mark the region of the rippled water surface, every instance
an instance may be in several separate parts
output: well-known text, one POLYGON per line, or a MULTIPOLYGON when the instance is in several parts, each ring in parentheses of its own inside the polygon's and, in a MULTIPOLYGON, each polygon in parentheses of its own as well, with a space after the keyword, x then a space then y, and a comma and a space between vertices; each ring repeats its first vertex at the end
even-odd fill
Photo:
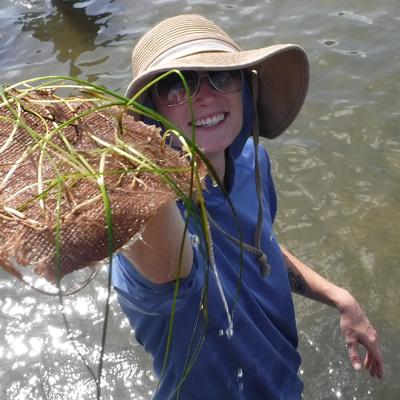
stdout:
MULTIPOLYGON (((366 373, 354 373, 350 367, 338 324, 338 315, 334 310, 301 298, 295 297, 303 361, 301 373, 305 380, 305 399, 394 400, 400 398, 400 309, 399 305, 400 263, 399 229, 400 225, 400 141, 399 137, 400 53, 399 47, 400 5, 399 0, 381 1, 247 1, 91 0, 87 1, 49 0, 1 0, 0 19, 0 83, 11 83, 40 75, 69 74, 96 82, 122 92, 130 80, 130 54, 134 41, 152 25, 164 17, 184 12, 202 13, 224 26, 245 49, 280 42, 294 42, 303 46, 309 55, 311 70, 310 92, 304 109, 294 125, 279 139, 265 143, 271 155, 280 202, 277 232, 281 242, 325 276, 351 290, 363 305, 380 334, 386 365, 384 382, 370 380, 366 373)), ((67 340, 58 300, 33 292, 0 270, 0 398, 14 400, 36 399, 95 399, 95 388, 89 372, 67 340)), ((149 359, 133 338, 113 296, 104 369, 103 399, 149 399, 156 384, 149 359)), ((105 270, 89 286, 66 301, 66 310, 76 345, 91 365, 95 366, 100 349, 107 276, 105 270)))

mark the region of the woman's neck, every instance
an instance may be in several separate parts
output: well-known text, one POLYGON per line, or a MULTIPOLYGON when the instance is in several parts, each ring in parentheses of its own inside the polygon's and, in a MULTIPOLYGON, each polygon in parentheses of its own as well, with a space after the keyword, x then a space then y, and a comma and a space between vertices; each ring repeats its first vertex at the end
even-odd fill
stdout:
POLYGON ((206 154, 206 156, 209 161, 212 165, 215 170, 220 181, 223 182, 225 174, 225 155, 224 151, 212 154, 206 154))

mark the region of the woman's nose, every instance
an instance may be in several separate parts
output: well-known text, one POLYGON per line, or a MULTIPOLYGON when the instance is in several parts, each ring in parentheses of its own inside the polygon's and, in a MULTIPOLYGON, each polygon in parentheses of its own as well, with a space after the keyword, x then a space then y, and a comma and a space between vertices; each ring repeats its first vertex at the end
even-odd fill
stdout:
POLYGON ((214 97, 216 93, 216 91, 212 86, 210 81, 209 80, 208 76, 205 75, 200 78, 199 86, 196 94, 193 99, 199 101, 210 97, 214 97))

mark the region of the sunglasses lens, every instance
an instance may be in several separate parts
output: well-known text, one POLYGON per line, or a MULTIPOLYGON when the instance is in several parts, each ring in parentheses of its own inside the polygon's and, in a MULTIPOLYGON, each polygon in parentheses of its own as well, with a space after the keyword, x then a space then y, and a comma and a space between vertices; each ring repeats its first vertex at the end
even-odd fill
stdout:
MULTIPOLYGON (((173 73, 168 76, 157 83, 156 89, 159 100, 164 104, 172 106, 186 102, 188 100, 185 88, 183 83, 180 77, 177 74, 173 73)), ((196 72, 192 71, 184 71, 182 73, 184 77, 189 88, 191 97, 196 90, 198 82, 198 76, 196 72)))
POLYGON ((240 91, 242 87, 242 75, 240 70, 236 70, 232 71, 213 71, 208 73, 210 80, 212 84, 217 90, 222 92, 229 93, 240 91))

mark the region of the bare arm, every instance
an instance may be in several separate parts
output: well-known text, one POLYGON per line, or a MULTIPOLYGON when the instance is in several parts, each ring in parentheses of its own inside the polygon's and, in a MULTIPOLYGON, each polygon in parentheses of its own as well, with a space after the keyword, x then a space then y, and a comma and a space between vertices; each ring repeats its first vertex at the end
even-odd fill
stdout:
POLYGON ((324 278, 307 266, 293 255, 287 249, 281 248, 284 256, 292 291, 299 294, 331 306, 337 308, 341 315, 340 326, 348 348, 351 361, 355 369, 360 370, 362 366, 358 348, 359 343, 367 348, 367 354, 364 361, 364 367, 370 370, 370 375, 383 379, 383 358, 381 352, 377 333, 371 324, 358 303, 348 291, 335 285, 324 278))
POLYGON ((124 249, 122 252, 131 262, 141 274, 151 281, 160 284, 169 282, 175 280, 178 274, 181 279, 188 276, 192 267, 193 252, 187 233, 181 252, 182 241, 184 234, 184 221, 176 205, 175 201, 170 201, 167 205, 160 209, 158 213, 148 222, 140 239, 131 244, 128 248, 124 249))

